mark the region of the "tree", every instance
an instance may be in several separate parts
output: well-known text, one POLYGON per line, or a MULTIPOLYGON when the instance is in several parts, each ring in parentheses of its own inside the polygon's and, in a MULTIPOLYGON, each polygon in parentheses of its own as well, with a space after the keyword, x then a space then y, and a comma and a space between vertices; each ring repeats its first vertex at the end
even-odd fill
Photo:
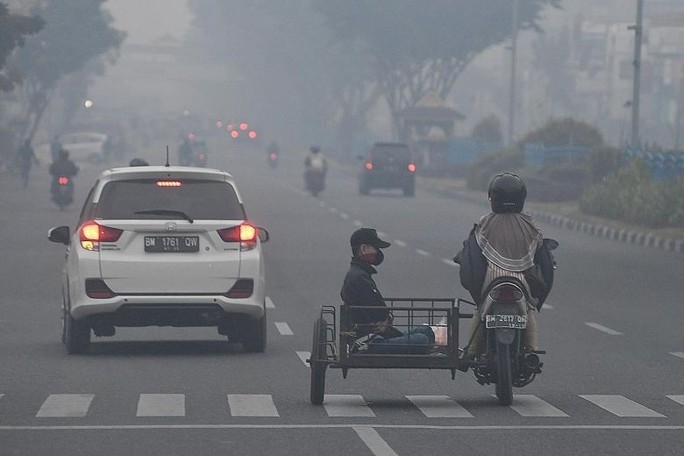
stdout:
POLYGON ((113 62, 116 57, 114 53, 124 38, 123 33, 111 27, 112 17, 100 7, 105 0, 81 0, 77 2, 66 2, 55 0, 46 0, 36 4, 31 10, 34 14, 44 18, 46 24, 44 29, 37 35, 26 40, 26 45, 16 55, 12 65, 23 77, 21 92, 24 109, 23 123, 25 127, 25 137, 32 138, 39 125, 44 112, 58 83, 67 75, 81 71, 92 61, 106 56, 113 62))
MULTIPOLYGON (((11 14, 6 4, 0 2, 0 71, 4 68, 6 60, 16 47, 20 47, 24 45, 25 37, 39 32, 44 27, 44 21, 40 18, 35 16, 33 17, 11 14)), ((0 91, 9 91, 13 89, 16 82, 18 82, 18 78, 16 74, 6 75, 0 72, 0 91)))
POLYGON ((559 119, 551 119, 545 125, 538 129, 530 132, 521 140, 521 143, 539 143, 549 147, 573 145, 591 148, 604 146, 604 141, 601 132, 595 127, 585 122, 580 121, 567 117, 559 119))
MULTIPOLYGON (((443 100, 449 95, 458 77, 472 59, 490 46, 500 43, 510 37, 512 29, 512 2, 508 0, 464 0, 457 2, 450 0, 386 0, 333 2, 324 0, 313 0, 315 9, 325 16, 330 27, 341 42, 351 43, 360 40, 373 61, 375 78, 390 109, 397 132, 399 128, 399 114, 404 108, 412 106, 429 90, 436 91, 443 100)), ((547 5, 559 6, 561 0, 519 0, 519 29, 538 29, 539 12, 547 5)))
POLYGON ((472 138, 477 141, 483 143, 501 143, 503 137, 501 123, 496 115, 490 115, 482 120, 474 126, 471 135, 472 138))

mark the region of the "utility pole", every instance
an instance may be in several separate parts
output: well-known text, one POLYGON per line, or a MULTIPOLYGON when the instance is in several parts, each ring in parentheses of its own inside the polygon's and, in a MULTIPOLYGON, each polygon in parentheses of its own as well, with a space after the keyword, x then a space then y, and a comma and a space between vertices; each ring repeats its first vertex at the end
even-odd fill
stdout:
POLYGON ((518 18, 519 0, 513 0, 512 25, 511 63, 510 83, 509 92, 510 97, 509 104, 508 129, 507 145, 512 147, 514 140, 515 116, 515 110, 516 96, 515 92, 516 86, 516 68, 518 25, 518 18))
POLYGON ((630 30, 634 30, 635 34, 634 59, 633 63, 634 69, 632 108, 632 124, 631 147, 639 147, 640 143, 639 130, 640 89, 641 69, 641 53, 642 43, 643 21, 643 0, 637 0, 637 21, 635 25, 627 27, 630 30))

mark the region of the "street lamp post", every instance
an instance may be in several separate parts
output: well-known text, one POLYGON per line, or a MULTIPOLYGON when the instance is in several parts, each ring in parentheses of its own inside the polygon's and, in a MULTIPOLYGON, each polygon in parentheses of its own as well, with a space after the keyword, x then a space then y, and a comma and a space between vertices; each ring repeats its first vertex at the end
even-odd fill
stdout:
POLYGON ((516 98, 515 94, 516 84, 516 62, 518 26, 518 18, 519 0, 513 0, 512 25, 511 63, 509 95, 510 97, 509 102, 508 133, 507 142, 509 147, 513 145, 514 132, 515 126, 515 106, 516 98))
POLYGON ((643 0, 637 0, 637 20, 636 25, 627 27, 630 30, 634 30, 635 34, 634 59, 633 63, 634 69, 633 91, 632 104, 632 124, 631 147, 637 147, 640 145, 639 128, 640 93, 641 65, 642 31, 643 33, 643 0))

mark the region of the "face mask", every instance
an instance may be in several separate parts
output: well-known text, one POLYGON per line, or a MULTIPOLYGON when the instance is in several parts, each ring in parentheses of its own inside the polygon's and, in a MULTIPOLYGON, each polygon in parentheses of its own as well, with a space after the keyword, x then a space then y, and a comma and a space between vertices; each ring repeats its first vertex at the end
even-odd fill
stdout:
POLYGON ((384 255, 382 251, 378 249, 375 253, 368 253, 360 254, 359 257, 362 261, 375 266, 380 265, 384 259, 384 255))

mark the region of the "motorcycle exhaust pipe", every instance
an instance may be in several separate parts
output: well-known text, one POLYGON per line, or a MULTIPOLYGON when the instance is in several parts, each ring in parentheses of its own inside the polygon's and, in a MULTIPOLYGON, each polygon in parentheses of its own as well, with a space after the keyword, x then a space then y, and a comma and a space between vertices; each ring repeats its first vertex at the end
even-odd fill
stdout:
POLYGON ((535 354, 527 354, 524 359, 524 365, 528 368, 532 370, 539 368, 540 364, 540 358, 535 354))

